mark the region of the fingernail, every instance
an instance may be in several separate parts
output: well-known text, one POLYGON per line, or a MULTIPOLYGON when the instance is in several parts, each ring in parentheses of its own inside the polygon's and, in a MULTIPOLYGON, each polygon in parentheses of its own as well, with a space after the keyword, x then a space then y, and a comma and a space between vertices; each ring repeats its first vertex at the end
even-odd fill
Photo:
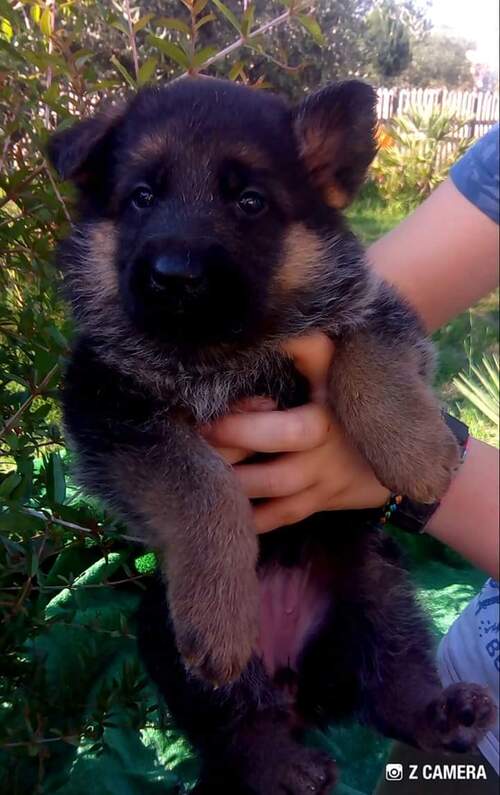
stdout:
POLYGON ((243 400, 239 405, 239 411, 261 411, 272 410, 277 407, 276 401, 267 396, 257 396, 243 400))

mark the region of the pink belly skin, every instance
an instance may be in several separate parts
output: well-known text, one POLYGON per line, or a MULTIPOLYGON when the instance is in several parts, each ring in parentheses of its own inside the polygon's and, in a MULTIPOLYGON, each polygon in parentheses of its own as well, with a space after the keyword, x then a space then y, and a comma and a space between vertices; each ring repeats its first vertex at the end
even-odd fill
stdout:
POLYGON ((261 573, 260 586, 260 630, 258 644, 258 651, 270 676, 274 676, 279 669, 288 668, 297 671, 299 657, 308 639, 324 618, 332 600, 331 591, 332 573, 327 571, 317 560, 310 560, 294 568, 273 567, 261 573))

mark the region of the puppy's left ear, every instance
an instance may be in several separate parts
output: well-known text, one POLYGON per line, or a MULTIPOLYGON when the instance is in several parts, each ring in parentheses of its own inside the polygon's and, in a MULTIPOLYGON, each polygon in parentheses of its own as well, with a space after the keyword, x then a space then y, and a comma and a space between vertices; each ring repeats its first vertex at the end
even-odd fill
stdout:
POLYGON ((328 86, 309 96, 296 108, 294 125, 300 152, 314 186, 321 192, 328 206, 343 208, 349 204, 364 180, 367 170, 377 151, 375 136, 377 121, 376 111, 377 95, 372 87, 360 81, 352 80, 328 86))
POLYGON ((102 165, 99 161, 100 157, 104 155, 105 145, 122 118, 125 107, 123 103, 108 106, 92 117, 78 122, 72 126, 54 133, 48 143, 47 151, 50 161, 62 179, 70 179, 80 187, 84 187, 95 177, 102 176, 102 165))

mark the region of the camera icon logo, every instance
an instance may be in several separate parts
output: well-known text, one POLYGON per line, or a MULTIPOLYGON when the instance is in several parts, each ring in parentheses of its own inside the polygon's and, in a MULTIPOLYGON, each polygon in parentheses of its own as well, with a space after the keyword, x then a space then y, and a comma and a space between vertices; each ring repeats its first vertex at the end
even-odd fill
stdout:
POLYGON ((390 763, 386 765, 386 781, 399 781, 403 780, 403 765, 400 763, 390 763))

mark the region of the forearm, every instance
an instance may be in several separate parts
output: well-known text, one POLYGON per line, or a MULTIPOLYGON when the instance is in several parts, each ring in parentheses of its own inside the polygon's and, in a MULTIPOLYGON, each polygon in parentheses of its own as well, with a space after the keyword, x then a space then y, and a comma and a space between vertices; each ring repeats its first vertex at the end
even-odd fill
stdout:
POLYGON ((462 196, 451 180, 447 179, 428 199, 403 222, 368 249, 369 260, 380 275, 389 282, 413 305, 430 331, 434 331, 459 313, 465 310, 496 287, 498 280, 498 228, 493 221, 462 196))
POLYGON ((475 439, 470 439, 466 458, 450 487, 440 506, 431 519, 426 529, 428 533, 454 549, 495 579, 499 578, 499 535, 498 530, 499 502, 499 458, 497 449, 475 439))

